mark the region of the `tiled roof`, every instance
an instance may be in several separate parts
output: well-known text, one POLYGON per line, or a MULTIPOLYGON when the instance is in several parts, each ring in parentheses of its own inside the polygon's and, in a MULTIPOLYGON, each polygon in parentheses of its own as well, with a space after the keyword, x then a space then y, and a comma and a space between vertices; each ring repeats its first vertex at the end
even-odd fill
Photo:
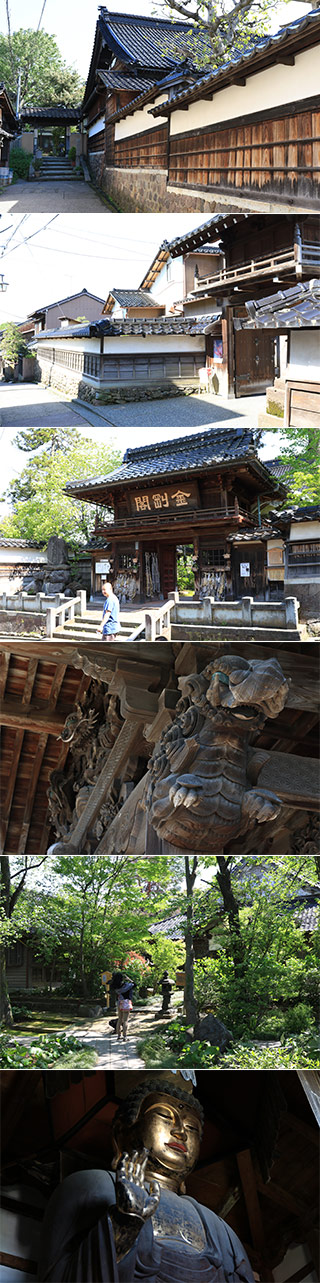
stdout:
POLYGON ((148 17, 138 15, 109 12, 105 6, 100 7, 98 24, 102 35, 107 45, 126 63, 134 63, 137 67, 154 69, 165 72, 188 59, 198 67, 203 64, 204 56, 210 52, 210 40, 200 33, 193 23, 148 17))
POLYGON ((244 459, 250 455, 261 470, 264 477, 268 475, 257 457, 255 444, 256 434, 255 430, 238 427, 230 429, 211 428, 192 435, 188 435, 154 445, 127 449, 122 465, 107 475, 82 481, 70 482, 66 490, 90 488, 95 485, 120 483, 176 473, 195 472, 207 467, 244 459))
MULTIPOLYGON (((301 281, 293 287, 283 290, 278 290, 275 295, 249 301, 245 304, 249 319, 241 318, 235 318, 234 323, 236 329, 275 329, 296 328, 320 326, 320 281, 315 279, 307 281, 301 281)), ((320 269, 320 245, 319 247, 319 271, 320 269)))
POLYGON ((45 541, 39 542, 39 541, 19 539, 20 538, 5 538, 0 535, 0 546, 7 548, 35 548, 41 550, 45 547, 45 541))
POLYGON ((135 77, 120 70, 111 70, 98 69, 97 74, 106 87, 112 89, 128 91, 134 90, 136 95, 141 94, 150 89, 150 80, 135 77))
POLYGON ((124 318, 126 319, 108 318, 84 325, 70 326, 56 330, 43 331, 35 336, 36 342, 50 338, 69 339, 76 337, 95 337, 101 335, 108 337, 127 335, 133 335, 145 337, 149 335, 184 335, 197 336, 205 333, 208 325, 216 320, 216 314, 196 317, 186 317, 164 316, 151 319, 124 318))
POLYGON ((55 106, 45 107, 37 107, 23 108, 21 112, 21 119, 24 121, 31 121, 36 118, 40 118, 47 121, 58 120, 74 123, 77 123, 79 119, 79 109, 60 104, 55 106))
POLYGON ((139 289, 133 289, 125 290, 116 288, 110 290, 110 296, 116 300, 122 307, 131 306, 148 306, 155 307, 157 306, 157 302, 155 298, 150 292, 139 289))
POLYGON ((300 35, 304 36, 310 32, 311 37, 319 25, 320 17, 320 9, 316 9, 282 28, 273 35, 265 35, 250 42, 245 51, 241 51, 216 68, 199 77, 194 86, 182 92, 174 94, 165 104, 152 110, 152 114, 156 115, 165 110, 169 113, 179 107, 180 103, 195 101, 212 88, 213 92, 220 87, 221 82, 227 83, 235 72, 240 72, 243 66, 248 74, 250 59, 252 63, 252 72, 259 68, 260 63, 267 64, 274 53, 277 58, 278 50, 299 40, 300 35))

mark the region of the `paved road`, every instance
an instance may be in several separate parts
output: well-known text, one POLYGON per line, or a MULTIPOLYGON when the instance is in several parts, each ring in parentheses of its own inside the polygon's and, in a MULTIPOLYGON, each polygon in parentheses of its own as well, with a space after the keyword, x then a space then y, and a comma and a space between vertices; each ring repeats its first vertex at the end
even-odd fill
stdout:
POLYGON ((79 426, 81 422, 98 428, 103 426, 124 428, 150 426, 150 431, 160 428, 181 428, 182 432, 221 423, 230 426, 256 426, 259 413, 265 410, 265 396, 255 396, 228 401, 223 398, 197 394, 185 397, 169 398, 157 401, 132 403, 125 405, 104 406, 104 418, 95 416, 90 410, 69 401, 41 385, 29 384, 8 384, 0 383, 0 424, 10 427, 45 426, 79 426))
POLYGON ((75 180, 70 181, 26 182, 19 179, 12 187, 6 188, 0 198, 0 208, 2 213, 19 214, 25 212, 45 213, 49 212, 70 213, 101 213, 103 208, 108 214, 117 212, 90 184, 75 180))
POLYGON ((75 426, 79 427, 83 421, 72 407, 71 403, 47 389, 43 385, 25 384, 10 384, 0 383, 0 422, 4 427, 57 426, 66 427, 75 426))

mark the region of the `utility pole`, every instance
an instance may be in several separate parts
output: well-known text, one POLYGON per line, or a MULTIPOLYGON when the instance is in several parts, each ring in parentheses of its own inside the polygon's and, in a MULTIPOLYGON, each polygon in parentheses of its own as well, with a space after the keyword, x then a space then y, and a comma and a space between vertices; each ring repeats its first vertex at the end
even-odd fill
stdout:
POLYGON ((20 117, 20 109, 21 87, 21 67, 19 64, 18 77, 17 93, 16 106, 16 115, 19 120, 20 117))

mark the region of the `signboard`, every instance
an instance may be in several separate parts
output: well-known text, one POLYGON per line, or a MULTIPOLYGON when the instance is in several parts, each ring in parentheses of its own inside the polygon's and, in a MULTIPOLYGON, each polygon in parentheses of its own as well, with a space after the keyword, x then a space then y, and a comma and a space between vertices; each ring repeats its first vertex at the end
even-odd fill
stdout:
POLYGON ((131 512, 135 515, 147 515, 155 513, 166 512, 166 510, 182 512, 184 509, 197 508, 199 504, 198 487, 195 482, 179 482, 178 477, 175 485, 166 486, 160 483, 155 484, 152 490, 145 490, 138 493, 130 491, 131 512))
POLYGON ((95 567, 96 573, 99 574, 108 574, 110 570, 110 562, 107 560, 101 560, 103 561, 96 562, 95 567))
POLYGON ((250 563, 246 562, 247 563, 240 563, 240 577, 249 577, 250 575, 250 563))

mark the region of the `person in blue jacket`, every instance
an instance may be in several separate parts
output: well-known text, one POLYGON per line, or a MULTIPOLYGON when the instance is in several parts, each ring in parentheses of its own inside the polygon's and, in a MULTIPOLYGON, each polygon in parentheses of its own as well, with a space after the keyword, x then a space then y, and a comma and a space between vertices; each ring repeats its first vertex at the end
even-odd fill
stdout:
POLYGON ((116 639, 120 629, 120 606, 118 597, 113 593, 113 581, 110 579, 102 584, 102 592, 105 599, 101 624, 98 629, 102 634, 103 640, 112 641, 116 639))

